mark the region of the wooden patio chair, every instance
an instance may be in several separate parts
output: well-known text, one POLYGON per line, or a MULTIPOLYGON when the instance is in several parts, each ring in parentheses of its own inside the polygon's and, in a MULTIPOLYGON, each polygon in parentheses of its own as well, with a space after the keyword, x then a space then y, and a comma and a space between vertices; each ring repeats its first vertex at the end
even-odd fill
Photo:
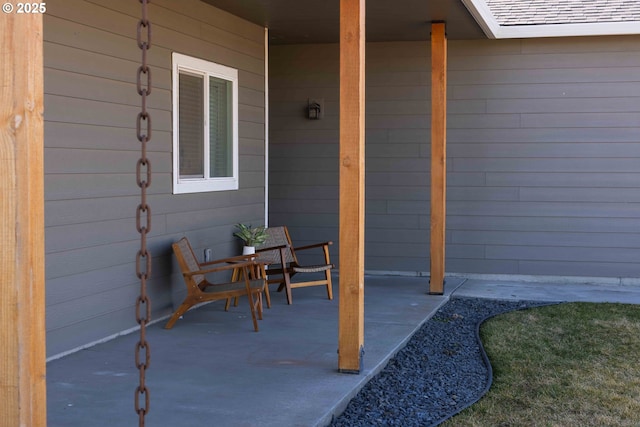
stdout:
POLYGON ((330 261, 329 251, 330 241, 298 247, 293 247, 287 226, 267 227, 268 238, 265 243, 255 248, 260 257, 260 261, 267 265, 266 273, 267 285, 275 283, 280 284, 278 291, 286 290, 287 303, 292 304, 291 288, 314 286, 326 286, 328 300, 333 300, 331 274, 331 270, 334 266, 330 261), (324 256, 323 263, 302 266, 298 261, 296 252, 321 247, 324 256), (291 278, 300 273, 324 273, 324 279, 317 280, 292 282, 291 278))
MULTIPOLYGON (((204 263, 199 263, 187 238, 183 238, 172 245, 172 246, 183 275, 184 280, 187 287, 187 294, 184 300, 165 325, 165 329, 171 329, 179 317, 188 311, 193 306, 200 303, 219 300, 228 300, 232 298, 246 295, 248 297, 254 329, 257 333, 258 329, 257 318, 262 319, 262 293, 266 285, 265 277, 255 273, 264 269, 255 259, 256 255, 239 256, 212 261, 204 263), (240 271, 239 280, 225 283, 213 283, 208 281, 205 275, 226 271, 227 270, 240 271)), ((225 312, 228 308, 228 304, 225 304, 225 312)))

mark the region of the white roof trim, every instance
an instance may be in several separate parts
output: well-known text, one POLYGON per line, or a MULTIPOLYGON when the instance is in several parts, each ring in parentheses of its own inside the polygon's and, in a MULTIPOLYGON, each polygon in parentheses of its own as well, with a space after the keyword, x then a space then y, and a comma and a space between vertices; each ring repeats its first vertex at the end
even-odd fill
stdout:
POLYGON ((499 24, 492 13, 484 0, 462 0, 462 1, 489 38, 499 39, 508 38, 564 37, 575 36, 618 35, 640 34, 640 22, 617 22, 595 23, 571 24, 549 24, 527 25, 518 25, 504 26, 499 24))
POLYGON ((500 26, 484 0, 462 0, 463 4, 464 4, 489 38, 496 38, 496 30, 499 30, 500 26))
POLYGON ((562 24, 527 25, 513 26, 501 26, 497 33, 496 38, 517 38, 550 37, 585 36, 640 34, 640 22, 611 22, 607 23, 562 24))

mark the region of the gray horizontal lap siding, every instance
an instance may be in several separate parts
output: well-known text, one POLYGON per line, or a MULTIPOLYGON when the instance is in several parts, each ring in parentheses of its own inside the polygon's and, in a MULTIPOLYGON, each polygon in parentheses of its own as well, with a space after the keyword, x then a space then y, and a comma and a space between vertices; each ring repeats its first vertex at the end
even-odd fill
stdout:
MULTIPOLYGON (((640 277, 640 41, 640 36, 496 41, 449 41, 448 112, 447 273, 468 273, 614 277, 640 277)), ((425 42, 367 43, 366 98, 366 270, 425 272, 429 271, 430 65, 429 45, 425 42)), ((273 46, 271 66, 270 223, 289 224, 296 239, 307 243, 322 236, 338 239, 338 45, 302 46, 273 46), (303 108, 308 97, 323 97, 326 109, 324 121, 305 120, 303 108)))
MULTIPOLYGON (((141 192, 136 185, 135 168, 140 148, 135 136, 135 120, 140 108, 140 98, 136 91, 136 73, 141 54, 135 39, 139 5, 123 0, 106 2, 73 0, 50 4, 44 17, 46 286, 47 290, 47 352, 51 357, 136 326, 134 304, 139 291, 134 262, 140 241, 135 226, 135 214, 141 192)), ((221 257, 238 253, 240 243, 231 236, 236 222, 263 223, 264 217, 264 29, 194 0, 179 2, 157 0, 150 7, 153 35, 149 58, 153 78, 148 107, 152 118, 153 132, 148 148, 153 174, 148 200, 153 213, 148 245, 152 255, 152 278, 148 284, 154 319, 169 313, 184 293, 184 287, 171 251, 171 243, 186 234, 199 255, 204 247, 212 247, 214 256, 221 257), (172 146, 171 55, 173 51, 206 59, 239 69, 239 110, 240 190, 234 191, 178 195, 172 195, 172 146)))
MULTIPOLYGON (((338 121, 339 89, 338 66, 339 52, 335 44, 301 46, 293 45, 270 47, 269 64, 269 225, 287 225, 295 246, 330 240, 338 243, 338 145, 339 125, 338 121), (308 98, 324 99, 324 119, 314 121, 306 120, 305 109, 308 98)), ((338 259, 338 245, 334 244, 330 249, 332 260, 335 264, 338 259)), ((319 256, 320 252, 306 256, 302 252, 303 262, 317 262, 318 258, 312 259, 314 255, 319 256)))

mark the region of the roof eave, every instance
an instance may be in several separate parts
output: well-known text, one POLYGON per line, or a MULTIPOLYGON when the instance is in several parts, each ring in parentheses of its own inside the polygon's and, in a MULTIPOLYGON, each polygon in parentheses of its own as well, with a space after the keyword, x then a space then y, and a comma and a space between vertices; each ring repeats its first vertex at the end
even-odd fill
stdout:
POLYGON ((557 24, 524 25, 510 26, 499 26, 495 38, 525 38, 548 37, 596 36, 611 35, 623 35, 640 34, 640 22, 611 22, 607 23, 591 23, 557 24))
POLYGON ((570 24, 548 24, 526 25, 510 25, 512 26, 500 25, 497 21, 484 0, 461 0, 489 38, 497 39, 518 38, 561 37, 584 36, 619 35, 623 35, 640 34, 640 22, 635 21, 631 22, 580 23, 570 24))
POLYGON ((463 3, 480 26, 488 38, 498 38, 495 31, 499 29, 500 26, 484 0, 462 0, 463 3))

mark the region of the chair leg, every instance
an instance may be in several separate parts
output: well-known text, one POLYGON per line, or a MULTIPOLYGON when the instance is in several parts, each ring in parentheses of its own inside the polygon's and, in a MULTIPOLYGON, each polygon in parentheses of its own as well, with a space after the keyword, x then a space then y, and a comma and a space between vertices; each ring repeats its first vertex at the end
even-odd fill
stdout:
MULTIPOLYGON (((240 280, 241 274, 241 270, 237 268, 234 268, 232 273, 231 282, 235 282, 240 280)), ((231 298, 227 298, 225 305, 225 311, 227 311, 230 306, 231 302, 231 298)), ((235 297, 234 300, 234 306, 237 307, 238 305, 239 297, 235 297)))
POLYGON ((262 295, 262 291, 259 291, 255 293, 257 298, 256 302, 258 318, 260 320, 264 319, 263 318, 263 312, 262 295))
POLYGON ((271 308, 270 292, 269 291, 268 283, 265 280, 264 292, 267 304, 267 308, 271 308))
POLYGON ((179 318, 181 316, 189 310, 193 304, 192 300, 186 299, 184 301, 174 313, 171 317, 166 324, 164 328, 167 329, 171 329, 179 318))
POLYGON ((254 304, 255 304, 253 298, 253 292, 249 291, 247 294, 251 312, 252 319, 254 327, 254 331, 258 332, 259 330, 256 314, 256 308, 254 304))
POLYGON ((327 283, 326 285, 328 297, 329 301, 333 299, 332 289, 332 285, 331 274, 330 270, 326 270, 325 273, 327 283))
POLYGON ((279 284, 277 291, 280 292, 283 290, 287 291, 286 292, 286 296, 288 305, 292 304, 291 283, 291 276, 288 271, 287 272, 286 270, 282 272, 283 279, 279 284))
MULTIPOLYGON (((231 298, 227 298, 226 300, 225 307, 225 311, 227 311, 231 304, 231 298)), ((237 307, 238 305, 239 297, 234 297, 234 307, 237 307)))
POLYGON ((285 282, 284 282, 286 294, 287 302, 290 306, 292 303, 291 282, 290 276, 288 272, 283 272, 284 276, 285 282))

